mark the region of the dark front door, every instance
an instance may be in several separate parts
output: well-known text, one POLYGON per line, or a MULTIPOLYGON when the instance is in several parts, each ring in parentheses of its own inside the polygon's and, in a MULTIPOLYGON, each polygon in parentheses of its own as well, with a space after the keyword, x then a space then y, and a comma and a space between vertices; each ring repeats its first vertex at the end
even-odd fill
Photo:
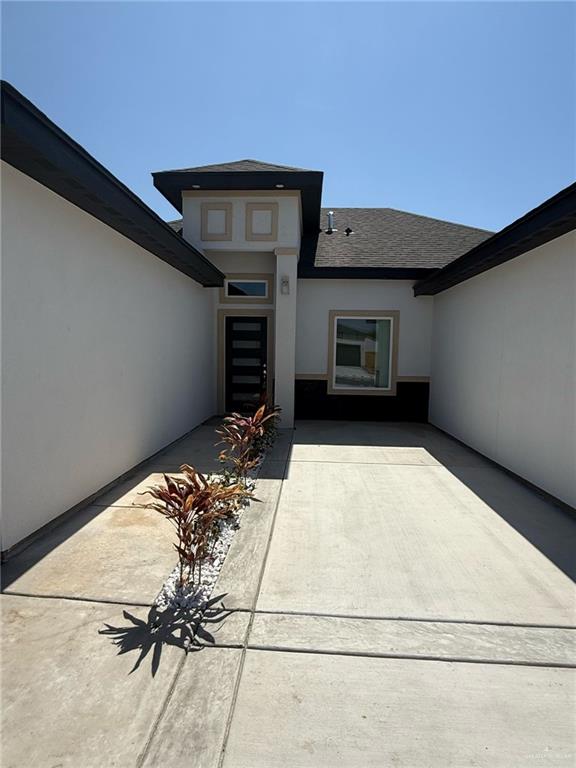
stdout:
POLYGON ((246 413, 255 410, 265 395, 267 383, 267 317, 227 316, 225 330, 225 351, 226 355, 225 378, 225 406, 227 412, 237 411, 246 413))

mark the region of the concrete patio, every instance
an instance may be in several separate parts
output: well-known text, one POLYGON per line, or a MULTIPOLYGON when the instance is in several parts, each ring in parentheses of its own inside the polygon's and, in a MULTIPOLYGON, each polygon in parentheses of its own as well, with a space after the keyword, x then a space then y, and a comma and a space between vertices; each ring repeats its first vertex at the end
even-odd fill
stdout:
POLYGON ((575 764, 575 578, 576 520, 563 509, 428 424, 301 422, 293 433, 284 432, 262 469, 256 492, 262 503, 251 505, 233 544, 216 588, 231 616, 206 621, 203 650, 185 655, 170 634, 154 636, 146 622, 149 607, 174 562, 169 525, 137 504, 146 502, 140 492, 163 471, 175 471, 183 461, 213 472, 213 426, 202 426, 152 460, 7 564, 4 575, 3 616, 3 766, 145 766, 227 768, 404 766, 408 768, 566 766, 575 764), (108 635, 98 632, 108 625, 119 630, 108 635), (120 648, 110 640, 124 638, 120 648))

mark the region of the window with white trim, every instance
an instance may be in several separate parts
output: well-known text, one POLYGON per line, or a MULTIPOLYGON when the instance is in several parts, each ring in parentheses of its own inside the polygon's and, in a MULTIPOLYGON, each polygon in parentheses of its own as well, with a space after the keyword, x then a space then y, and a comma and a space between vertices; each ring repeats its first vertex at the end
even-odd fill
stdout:
POLYGON ((331 314, 331 365, 329 385, 331 393, 372 394, 393 394, 395 387, 394 377, 395 335, 395 325, 398 321, 397 312, 384 313, 350 312, 339 313, 334 310, 331 314))

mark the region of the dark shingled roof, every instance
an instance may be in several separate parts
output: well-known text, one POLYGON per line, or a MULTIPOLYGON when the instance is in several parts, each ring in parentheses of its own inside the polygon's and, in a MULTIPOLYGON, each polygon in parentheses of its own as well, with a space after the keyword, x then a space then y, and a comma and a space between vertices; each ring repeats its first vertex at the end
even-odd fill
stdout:
POLYGON ((277 171, 282 172, 307 172, 307 169, 276 164, 272 164, 252 159, 243 159, 243 160, 179 169, 172 169, 171 172, 185 172, 198 173, 211 172, 215 173, 228 172, 273 172, 277 171))
POLYGON ((332 267, 351 268, 398 268, 433 269, 442 267, 491 236, 492 232, 389 208, 323 208, 321 214, 321 232, 319 236, 314 261, 314 268, 332 267), (334 211, 334 226, 338 231, 326 235, 328 210, 334 211), (344 231, 348 228, 354 231, 348 237, 344 231))
POLYGON ((179 234, 182 234, 183 228, 183 219, 179 219, 177 220, 166 222, 166 223, 179 234))
MULTIPOLYGON (((404 270, 403 277, 417 277, 442 267, 448 264, 491 236, 492 232, 389 208, 323 208, 321 212, 321 230, 317 238, 307 238, 303 244, 299 272, 301 277, 392 277, 395 273, 383 274, 380 270, 404 270), (326 234, 328 210, 334 211, 334 225, 336 232, 326 234), (346 235, 346 228, 352 229, 351 235, 346 235)), ((181 235, 182 229, 182 219, 167 223, 181 235)))

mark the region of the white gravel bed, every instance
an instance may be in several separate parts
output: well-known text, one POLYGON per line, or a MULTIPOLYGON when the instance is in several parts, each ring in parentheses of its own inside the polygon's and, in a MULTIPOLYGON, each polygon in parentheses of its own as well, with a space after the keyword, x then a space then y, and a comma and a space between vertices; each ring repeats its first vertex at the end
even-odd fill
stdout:
MULTIPOLYGON (((162 611, 166 609, 186 609, 202 611, 210 597, 235 534, 240 527, 242 512, 235 514, 228 519, 219 522, 220 530, 220 536, 215 546, 212 558, 202 562, 200 584, 190 584, 184 587, 176 587, 179 580, 180 570, 178 564, 173 570, 165 582, 154 602, 155 606, 162 611)), ((257 472, 248 479, 247 486, 250 491, 254 491, 257 472)), ((249 506, 249 501, 245 507, 249 506)))

